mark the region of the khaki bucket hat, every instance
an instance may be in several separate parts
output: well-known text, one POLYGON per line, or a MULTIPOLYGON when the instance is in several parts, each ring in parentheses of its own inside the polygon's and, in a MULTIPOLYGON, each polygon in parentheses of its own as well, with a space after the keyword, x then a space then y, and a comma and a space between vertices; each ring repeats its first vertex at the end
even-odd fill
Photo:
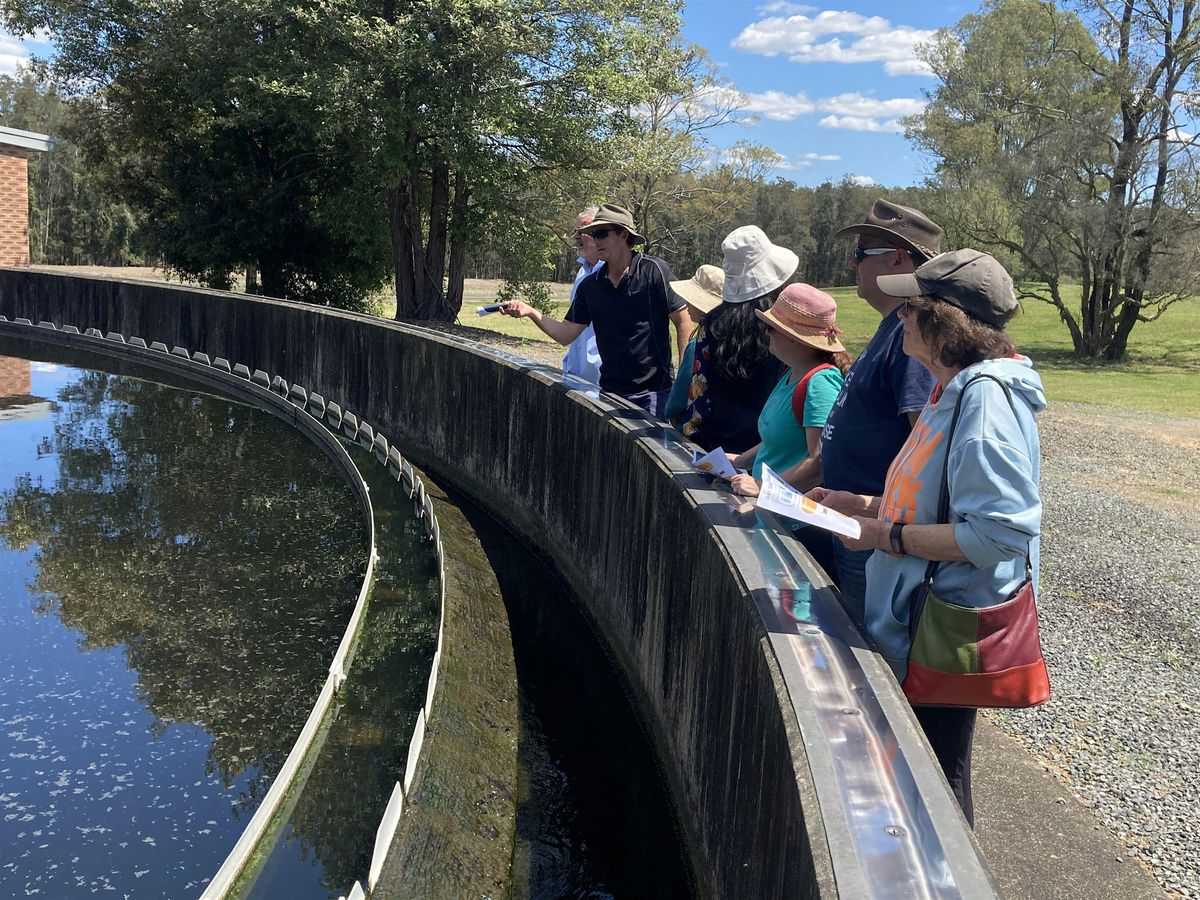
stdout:
POLYGON ((637 231, 632 214, 628 209, 614 204, 601 203, 591 223, 578 230, 587 233, 608 226, 620 226, 632 234, 634 244, 646 244, 646 237, 637 231))
POLYGON ((712 265, 701 265, 695 272, 691 279, 672 281, 670 286, 687 304, 703 316, 722 303, 722 291, 725 278, 724 271, 719 267, 712 265))

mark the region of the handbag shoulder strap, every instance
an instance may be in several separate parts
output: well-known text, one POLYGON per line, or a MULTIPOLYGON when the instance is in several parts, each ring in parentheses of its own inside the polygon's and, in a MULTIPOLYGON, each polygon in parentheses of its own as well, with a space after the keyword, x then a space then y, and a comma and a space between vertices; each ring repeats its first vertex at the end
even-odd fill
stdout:
POLYGON ((1009 387, 1000 379, 992 375, 984 373, 974 376, 964 384, 958 396, 948 432, 946 444, 946 453, 943 461, 939 499, 937 524, 949 524, 949 509, 950 501, 948 483, 948 463, 954 435, 962 409, 962 401, 969 386, 977 381, 985 379, 993 381, 1001 387, 1015 418, 1017 414, 1009 387))
MULTIPOLYGON (((937 519, 935 524, 949 524, 950 495, 948 483, 948 463, 952 448, 953 437, 961 414, 962 401, 968 387, 977 381, 985 379, 993 381, 1003 389, 1010 408, 1016 417, 1016 410, 1009 387, 1001 380, 992 375, 984 373, 973 376, 963 385, 956 402, 947 436, 945 456, 943 460, 940 487, 937 519)), ((924 583, 931 584, 940 562, 929 560, 924 577, 924 583)))

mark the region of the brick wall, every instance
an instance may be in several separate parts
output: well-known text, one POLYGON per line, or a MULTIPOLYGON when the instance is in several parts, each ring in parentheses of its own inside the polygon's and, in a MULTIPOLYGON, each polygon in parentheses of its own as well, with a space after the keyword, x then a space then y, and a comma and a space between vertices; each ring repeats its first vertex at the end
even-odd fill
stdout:
POLYGON ((30 262, 29 253, 29 202, 28 193, 27 150, 8 146, 0 146, 0 266, 28 266, 30 262))
POLYGON ((0 398, 28 396, 31 392, 31 364, 29 360, 6 357, 0 357, 0 398))

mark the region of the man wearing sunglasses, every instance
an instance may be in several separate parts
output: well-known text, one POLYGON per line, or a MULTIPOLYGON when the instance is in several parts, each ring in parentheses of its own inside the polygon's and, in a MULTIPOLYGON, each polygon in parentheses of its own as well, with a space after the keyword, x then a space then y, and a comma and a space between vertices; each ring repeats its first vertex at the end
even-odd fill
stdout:
MULTIPOLYGON (((903 352, 903 323, 896 312, 904 300, 881 292, 875 280, 882 275, 912 273, 915 268, 938 254, 943 230, 918 210, 880 199, 876 201, 864 222, 841 228, 833 237, 855 236, 857 245, 849 252, 848 263, 856 275, 857 294, 882 316, 875 335, 847 372, 845 382, 823 429, 821 443, 822 501, 850 515, 863 515, 860 498, 881 496, 889 466, 906 440, 933 387, 933 375, 903 352), (845 492, 826 497, 824 491, 845 492)), ((862 624, 866 583, 865 567, 872 551, 850 551, 834 540, 837 573, 841 594, 851 614, 862 624)))
POLYGON ((693 328, 685 303, 669 285, 673 277, 665 261, 633 250, 647 240, 636 230, 631 212, 621 206, 601 203, 591 222, 580 229, 592 238, 601 266, 579 283, 564 321, 558 322, 521 301, 510 301, 500 311, 509 316, 531 318, 544 333, 565 346, 575 340, 589 324, 593 326, 602 363, 599 383, 602 389, 625 397, 655 416, 661 417, 674 378, 669 323, 675 324, 677 352, 681 355, 693 328))

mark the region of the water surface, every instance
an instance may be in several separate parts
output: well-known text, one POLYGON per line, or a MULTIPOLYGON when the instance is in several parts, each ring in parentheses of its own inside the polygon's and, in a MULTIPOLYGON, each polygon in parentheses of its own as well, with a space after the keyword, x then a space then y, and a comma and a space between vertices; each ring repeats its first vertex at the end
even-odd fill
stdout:
POLYGON ((75 897, 111 891, 143 897, 197 895, 225 857, 264 794, 308 715, 349 616, 365 566, 365 535, 359 506, 329 460, 290 426, 263 412, 230 401, 105 372, 0 360, 0 722, 6 740, 0 747, 0 896, 75 897))

